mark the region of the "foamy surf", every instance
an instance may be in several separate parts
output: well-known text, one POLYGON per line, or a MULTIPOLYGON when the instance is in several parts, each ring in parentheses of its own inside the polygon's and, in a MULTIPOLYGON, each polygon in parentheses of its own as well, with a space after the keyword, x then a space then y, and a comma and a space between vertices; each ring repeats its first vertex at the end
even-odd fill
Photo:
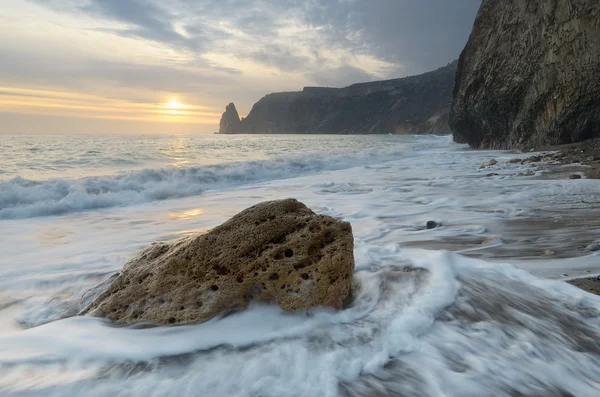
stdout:
MULTIPOLYGON (((0 231, 0 390, 2 396, 275 396, 521 396, 597 396, 599 374, 600 299, 560 281, 575 276, 600 274, 598 256, 584 250, 586 241, 598 230, 596 209, 581 203, 593 201, 598 189, 594 181, 539 180, 514 176, 526 166, 501 161, 516 155, 499 152, 468 151, 444 137, 391 137, 399 140, 378 157, 373 148, 353 151, 319 163, 307 153, 295 175, 228 184, 221 178, 200 195, 162 200, 128 202, 99 211, 69 210, 62 216, 2 220, 0 231), (354 301, 341 313, 320 309, 290 315, 270 306, 258 306, 200 325, 180 327, 117 327, 101 319, 76 316, 87 290, 117 271, 133 253, 151 242, 207 230, 256 202, 295 196, 316 211, 352 222, 355 239, 354 301), (493 171, 500 176, 486 177, 489 171, 478 166, 493 157, 499 160, 493 171), (429 231, 424 225, 431 219, 442 225, 429 231), (407 154, 394 159, 385 156, 400 152, 407 154), (543 255, 550 247, 557 255, 543 255), (344 159, 337 170, 336 158, 344 159)), ((255 171, 245 174, 245 178, 260 178, 255 171)), ((222 164, 222 171, 240 164, 222 164)), ((320 145, 319 137, 310 137, 314 145, 320 145)), ((74 185, 84 179, 68 179, 74 185)))
POLYGON ((95 176, 74 179, 56 178, 44 180, 27 179, 17 176, 7 181, 0 182, 0 219, 15 219, 64 214, 79 211, 129 205, 199 195, 208 190, 225 189, 248 184, 294 177, 326 171, 338 170, 378 163, 412 155, 404 152, 403 144, 397 144, 390 148, 364 149, 360 150, 324 153, 316 149, 309 153, 298 155, 291 154, 274 156, 270 159, 220 163, 191 167, 170 167, 122 172, 115 175, 95 176))
POLYGON ((600 341, 600 299, 564 284, 550 281, 543 283, 527 273, 507 265, 495 265, 449 253, 407 250, 368 269, 358 271, 355 276, 355 299, 349 308, 339 313, 319 309, 306 313, 288 314, 269 306, 254 306, 247 311, 196 326, 145 328, 114 327, 102 320, 93 318, 71 318, 0 337, 0 364, 5 380, 0 382, 4 395, 72 395, 105 396, 122 393, 134 396, 188 395, 223 396, 370 396, 374 394, 412 396, 466 396, 563 395, 592 396, 600 385, 600 341), (49 374, 64 374, 51 380, 49 374))

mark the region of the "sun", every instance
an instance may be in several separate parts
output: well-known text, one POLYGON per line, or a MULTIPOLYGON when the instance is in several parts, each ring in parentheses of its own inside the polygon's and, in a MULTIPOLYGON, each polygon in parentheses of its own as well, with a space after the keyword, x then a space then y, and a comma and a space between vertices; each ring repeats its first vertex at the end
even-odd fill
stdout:
POLYGON ((177 99, 173 98, 172 98, 165 104, 165 108, 173 110, 181 109, 184 108, 184 105, 178 102, 177 99))

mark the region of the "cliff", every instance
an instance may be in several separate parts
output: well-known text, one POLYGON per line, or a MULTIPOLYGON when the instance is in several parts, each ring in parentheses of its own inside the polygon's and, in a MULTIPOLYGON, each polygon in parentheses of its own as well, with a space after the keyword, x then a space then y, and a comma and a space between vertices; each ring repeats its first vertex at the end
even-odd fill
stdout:
POLYGON ((501 149, 508 148, 533 147, 541 145, 570 143, 600 136, 600 2, 596 0, 542 0, 533 2, 518 0, 483 0, 469 40, 459 60, 453 104, 450 115, 450 124, 457 142, 469 143, 472 147, 501 149))
POLYGON ((451 104, 457 61, 446 66, 425 74, 397 79, 356 84, 344 88, 306 87, 301 91, 276 93, 267 95, 256 103, 246 118, 242 119, 238 123, 230 121, 232 112, 225 111, 219 133, 364 133, 373 134, 394 133, 405 134, 428 133, 450 133, 447 121, 451 104))

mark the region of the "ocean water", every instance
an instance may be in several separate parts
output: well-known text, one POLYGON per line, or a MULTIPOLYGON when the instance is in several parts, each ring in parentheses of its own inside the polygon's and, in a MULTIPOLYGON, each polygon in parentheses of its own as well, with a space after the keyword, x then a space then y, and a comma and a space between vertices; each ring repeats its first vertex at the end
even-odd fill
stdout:
POLYGON ((0 136, 0 396, 228 396, 251 397, 342 396, 474 396, 600 396, 600 298, 564 283, 567 278, 600 275, 600 255, 585 251, 586 244, 600 237, 600 205, 596 204, 599 181, 552 179, 534 165, 508 164, 504 160, 527 155, 493 151, 473 151, 445 136, 0 136), (210 229, 247 207, 258 202, 295 196, 314 210, 352 223, 355 239, 354 301, 346 310, 335 312, 321 308, 291 315, 269 305, 254 305, 247 311, 199 325, 176 327, 118 327, 102 319, 77 316, 88 290, 117 272, 130 256, 148 244, 210 229), (431 219, 443 226, 429 231, 423 227, 431 219), (496 158, 496 166, 480 169, 480 163, 496 158), (534 170, 533 177, 516 177, 516 173, 534 170))

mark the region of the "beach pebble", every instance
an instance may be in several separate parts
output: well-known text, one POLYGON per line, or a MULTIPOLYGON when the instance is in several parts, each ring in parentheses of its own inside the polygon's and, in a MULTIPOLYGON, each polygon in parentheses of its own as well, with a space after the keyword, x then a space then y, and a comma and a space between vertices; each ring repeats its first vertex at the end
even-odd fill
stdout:
POLYGON ((426 224, 426 228, 429 229, 433 229, 438 227, 441 226, 441 223, 438 223, 434 221, 428 221, 426 224))
POLYGON ((554 251, 550 250, 546 250, 544 253, 544 255, 549 256, 555 255, 556 253, 554 251))
POLYGON ((573 174, 569 176, 569 179, 573 179, 572 180, 576 179, 580 179, 582 178, 581 175, 575 174, 573 174))

